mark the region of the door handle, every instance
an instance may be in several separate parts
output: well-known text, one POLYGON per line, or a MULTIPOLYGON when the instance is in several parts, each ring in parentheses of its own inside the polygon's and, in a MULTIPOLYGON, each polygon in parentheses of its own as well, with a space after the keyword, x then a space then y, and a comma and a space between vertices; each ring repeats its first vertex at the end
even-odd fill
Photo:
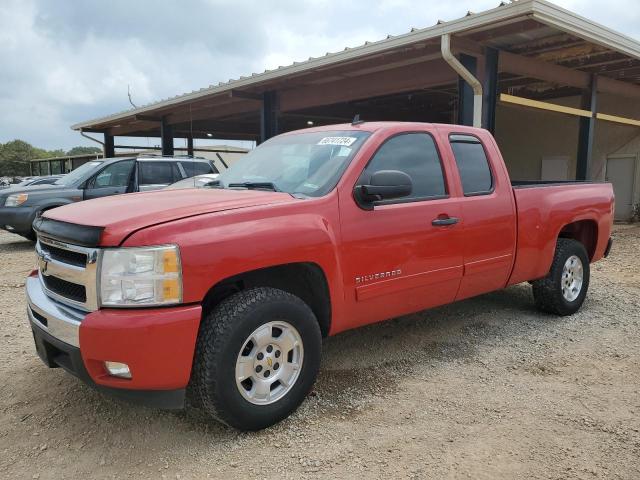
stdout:
POLYGON ((433 220, 431 222, 433 226, 448 226, 457 224, 459 221, 459 219, 455 217, 449 217, 445 218, 437 218, 433 220))

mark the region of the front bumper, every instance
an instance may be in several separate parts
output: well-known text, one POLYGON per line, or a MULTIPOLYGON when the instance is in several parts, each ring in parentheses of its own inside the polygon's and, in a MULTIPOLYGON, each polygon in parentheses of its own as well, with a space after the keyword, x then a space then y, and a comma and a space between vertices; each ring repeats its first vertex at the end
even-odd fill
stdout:
POLYGON ((20 234, 29 234, 32 230, 32 224, 35 217, 35 212, 34 208, 29 206, 23 207, 8 207, 0 206, 0 228, 1 228, 10 232, 20 234))
POLYGON ((47 297, 37 277, 28 277, 26 284, 28 307, 28 315, 38 355, 49 368, 60 367, 101 391, 122 399, 155 407, 175 409, 184 407, 186 387, 189 381, 195 346, 201 315, 201 307, 197 305, 168 308, 142 309, 105 309, 87 313, 67 307, 47 297), (110 376, 104 367, 105 360, 125 363, 129 366, 132 376, 131 380, 110 376))

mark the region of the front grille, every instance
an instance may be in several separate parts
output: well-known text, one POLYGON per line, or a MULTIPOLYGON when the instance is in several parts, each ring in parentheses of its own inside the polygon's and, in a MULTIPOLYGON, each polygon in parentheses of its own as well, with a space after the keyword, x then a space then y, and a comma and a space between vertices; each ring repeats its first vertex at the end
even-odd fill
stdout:
POLYGON ((84 247, 59 241, 55 239, 45 238, 39 238, 36 248, 41 281, 46 290, 55 300, 72 307, 87 311, 97 310, 98 306, 96 289, 97 285, 97 268, 100 249, 84 247))
POLYGON ((64 249, 56 247, 51 245, 45 244, 43 248, 47 252, 48 252, 52 259, 60 261, 69 264, 81 267, 85 267, 87 262, 87 255, 83 253, 64 249))
POLYGON ((42 275, 44 283, 47 289, 56 294, 77 302, 85 303, 87 299, 85 286, 76 284, 53 276, 42 275))

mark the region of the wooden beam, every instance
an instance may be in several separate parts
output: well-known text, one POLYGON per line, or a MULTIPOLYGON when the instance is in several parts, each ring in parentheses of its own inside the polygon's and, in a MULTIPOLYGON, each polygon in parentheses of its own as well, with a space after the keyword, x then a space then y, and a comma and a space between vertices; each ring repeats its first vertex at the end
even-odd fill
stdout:
POLYGON ((205 107, 195 110, 172 114, 168 115, 167 120, 168 124, 175 124, 206 119, 219 119, 230 116, 235 114, 251 112, 253 111, 258 112, 260 109, 260 105, 254 101, 250 100, 239 99, 232 102, 218 105, 209 104, 205 107))
POLYGON ((557 35, 546 36, 517 45, 514 45, 511 49, 512 52, 518 54, 524 54, 532 56, 548 52, 584 44, 586 42, 582 39, 578 39, 566 33, 555 34, 557 35))
POLYGON ((535 59, 515 54, 505 51, 500 51, 499 70, 505 72, 521 75, 527 77, 534 78, 562 85, 567 85, 585 89, 590 86, 591 78, 588 73, 582 72, 535 59))
POLYGON ((592 117, 592 112, 588 110, 579 109, 560 105, 547 102, 543 102, 505 94, 500 94, 500 101, 506 103, 518 105, 532 108, 545 110, 582 117, 592 117))
POLYGON ((128 136, 129 133, 133 132, 149 130, 159 130, 160 124, 156 122, 142 121, 136 121, 138 122, 125 123, 122 125, 108 129, 109 133, 114 136, 128 136))
POLYGON ((601 55, 614 53, 603 47, 589 43, 584 43, 582 44, 576 45, 558 50, 536 54, 535 58, 541 61, 550 62, 566 62, 584 58, 587 57, 595 57, 601 55))
POLYGON ((599 120, 607 121, 621 124, 633 126, 640 127, 640 120, 632 119, 613 115, 601 113, 597 113, 595 117, 599 120))
POLYGON ((228 94, 229 99, 230 98, 238 98, 258 101, 262 102, 263 98, 264 97, 260 94, 250 92, 246 92, 233 89, 228 94))
POLYGON ((135 116, 135 120, 150 122, 162 122, 162 117, 158 116, 139 114, 135 116))
MULTIPOLYGON (((233 120, 206 120, 194 121, 192 125, 193 131, 227 131, 234 132, 253 131, 257 132, 259 129, 259 121, 256 117, 255 121, 246 122, 240 122, 233 120)), ((174 125, 175 132, 188 131, 191 126, 190 124, 181 124, 177 125, 174 125)))
POLYGON ((483 43, 493 46, 502 38, 507 37, 511 37, 517 35, 521 35, 525 36, 535 34, 535 33, 548 27, 534 20, 528 19, 512 19, 505 22, 499 27, 495 23, 485 24, 485 28, 481 30, 476 29, 469 33, 463 32, 457 35, 464 35, 468 38, 476 42, 483 43))
MULTIPOLYGON (((252 140, 254 141, 259 140, 259 134, 252 132, 241 132, 219 131, 214 130, 205 132, 203 131, 193 131, 194 138, 203 139, 228 140, 252 140), (207 135, 211 133, 211 136, 207 135)), ((179 134, 186 133, 178 131, 175 133, 179 134)))
POLYGON ((483 56, 485 48, 478 42, 471 40, 468 38, 457 36, 451 36, 451 49, 456 53, 464 53, 475 56, 483 56))
MULTIPOLYGON (((568 68, 558 65, 504 51, 500 52, 500 71, 516 74, 557 84, 586 89, 590 88, 591 82, 591 73, 568 68)), ((605 93, 636 99, 640 99, 640 86, 622 81, 600 76, 598 83, 598 92, 605 93)))
POLYGON ((440 49, 439 42, 426 44, 417 44, 400 50, 381 52, 375 55, 337 64, 328 65, 317 69, 269 83, 269 89, 278 91, 289 90, 317 84, 329 83, 345 79, 346 77, 367 74, 422 62, 428 59, 440 58, 440 49))
POLYGON ((441 85, 455 83, 457 79, 455 72, 442 60, 431 61, 357 77, 353 77, 319 85, 302 87, 290 90, 286 90, 281 93, 280 104, 280 111, 292 111, 307 108, 398 93, 419 90, 441 85))

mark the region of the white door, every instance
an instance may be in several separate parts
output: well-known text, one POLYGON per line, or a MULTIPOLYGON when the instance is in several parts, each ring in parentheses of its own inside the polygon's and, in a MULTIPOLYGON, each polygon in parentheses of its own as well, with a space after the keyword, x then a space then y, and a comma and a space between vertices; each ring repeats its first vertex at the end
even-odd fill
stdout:
POLYGON ((615 195, 615 219, 625 221, 630 219, 632 215, 635 172, 637 159, 637 155, 622 155, 618 156, 611 156, 607 158, 606 177, 606 181, 612 182, 615 195))
POLYGON ((541 181, 556 181, 568 180, 568 176, 569 156, 546 156, 542 158, 541 169, 541 181))

